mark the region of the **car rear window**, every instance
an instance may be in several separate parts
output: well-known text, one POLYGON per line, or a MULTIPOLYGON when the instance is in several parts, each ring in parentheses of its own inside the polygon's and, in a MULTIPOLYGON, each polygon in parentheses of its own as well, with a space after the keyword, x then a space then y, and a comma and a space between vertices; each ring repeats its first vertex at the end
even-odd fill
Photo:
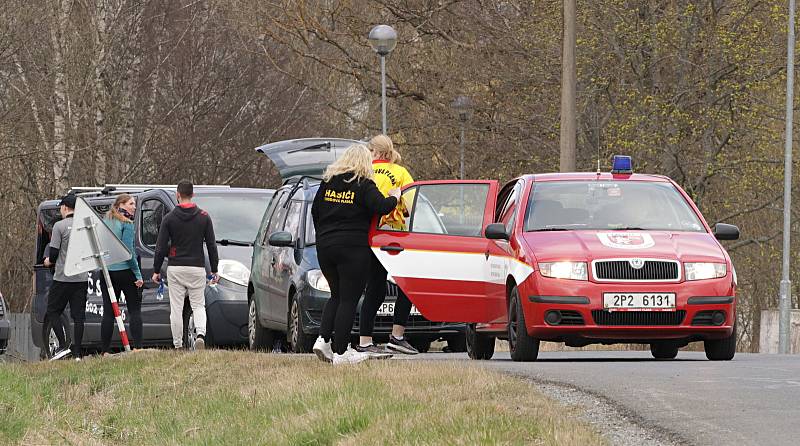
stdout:
POLYGON ((701 232, 705 231, 700 219, 680 192, 670 183, 663 182, 609 181, 558 181, 536 183, 530 197, 526 213, 525 230, 530 231, 587 229, 592 230, 655 230, 701 232))

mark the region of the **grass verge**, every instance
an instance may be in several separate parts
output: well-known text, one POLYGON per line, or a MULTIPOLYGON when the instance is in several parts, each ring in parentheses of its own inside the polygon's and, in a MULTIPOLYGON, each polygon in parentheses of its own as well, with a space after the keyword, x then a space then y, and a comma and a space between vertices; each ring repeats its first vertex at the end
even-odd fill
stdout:
POLYGON ((466 362, 372 361, 353 366, 335 368, 309 355, 276 355, 229 351, 209 351, 186 354, 167 351, 146 351, 113 358, 89 358, 81 362, 6 364, 0 366, 0 444, 273 444, 277 445, 452 444, 604 444, 601 437, 576 420, 572 411, 544 398, 526 381, 492 372, 466 362))

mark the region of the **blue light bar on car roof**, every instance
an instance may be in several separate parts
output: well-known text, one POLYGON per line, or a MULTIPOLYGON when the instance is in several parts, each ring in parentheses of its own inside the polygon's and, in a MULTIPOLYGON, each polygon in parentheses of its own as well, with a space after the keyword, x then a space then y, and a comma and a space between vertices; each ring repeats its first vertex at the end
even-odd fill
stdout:
POLYGON ((612 161, 612 168, 611 173, 616 174, 633 174, 632 163, 632 159, 630 156, 618 155, 614 155, 612 161))

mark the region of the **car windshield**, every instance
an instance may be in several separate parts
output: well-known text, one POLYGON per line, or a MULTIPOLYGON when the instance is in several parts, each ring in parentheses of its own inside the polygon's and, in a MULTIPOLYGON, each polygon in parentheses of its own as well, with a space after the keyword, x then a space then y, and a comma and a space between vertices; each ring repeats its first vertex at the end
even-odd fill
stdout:
POLYGON ((202 192, 195 195, 193 200, 202 209, 208 212, 212 219, 216 239, 252 243, 256 237, 262 217, 273 193, 269 191, 255 193, 251 192, 238 194, 233 192, 223 193, 214 193, 202 192))
POLYGON ((548 231, 588 229, 593 230, 656 230, 702 232, 705 230, 699 218, 684 198, 672 184, 666 182, 604 181, 560 181, 535 183, 526 212, 525 231, 548 231))

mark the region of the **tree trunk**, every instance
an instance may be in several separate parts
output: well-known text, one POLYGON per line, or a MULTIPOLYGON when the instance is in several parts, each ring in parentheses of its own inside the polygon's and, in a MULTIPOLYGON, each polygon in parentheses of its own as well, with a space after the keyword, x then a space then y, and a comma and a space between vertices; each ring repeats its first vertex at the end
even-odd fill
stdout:
MULTIPOLYGON (((135 161, 137 154, 133 146, 136 115, 135 110, 135 87, 138 83, 141 69, 141 45, 140 45, 144 5, 139 4, 131 15, 132 27, 133 31, 130 37, 130 62, 126 71, 123 84, 121 109, 122 129, 119 144, 120 155, 127 159, 126 166, 130 166, 135 161)), ((115 181, 121 178, 125 169, 115 169, 116 176, 115 181)))
POLYGON ((94 122, 95 137, 94 152, 94 177, 97 184, 106 184, 107 168, 106 136, 104 131, 106 99, 107 95, 105 90, 104 81, 106 74, 106 50, 108 14, 109 6, 105 0, 96 0, 94 17, 95 27, 94 39, 95 49, 94 72, 94 107, 95 111, 94 122))
POLYGON ((53 148, 52 152, 53 166, 53 172, 58 194, 68 188, 68 177, 72 154, 67 146, 66 120, 67 106, 67 84, 66 80, 64 56, 67 46, 66 30, 71 4, 68 0, 55 0, 51 3, 53 24, 50 29, 53 48, 53 63, 54 79, 53 102, 53 148))

